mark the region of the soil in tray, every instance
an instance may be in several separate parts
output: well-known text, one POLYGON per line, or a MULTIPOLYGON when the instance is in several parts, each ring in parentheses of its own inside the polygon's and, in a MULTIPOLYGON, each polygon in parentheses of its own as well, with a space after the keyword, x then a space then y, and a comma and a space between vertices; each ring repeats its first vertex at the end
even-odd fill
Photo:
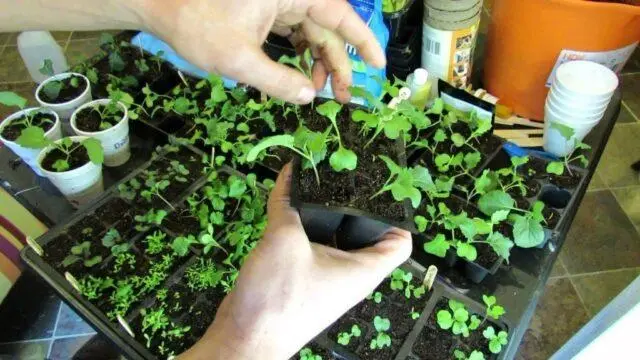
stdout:
POLYGON ((95 211, 95 215, 105 223, 109 224, 113 224, 122 218, 123 214, 127 212, 132 206, 119 197, 115 197, 110 200, 95 211))
POLYGON ((564 174, 559 176, 557 175, 551 175, 550 178, 551 183, 559 187, 568 189, 572 189, 576 187, 579 183, 582 177, 579 173, 574 170, 570 175, 566 169, 564 174))
POLYGON ((190 339, 194 342, 200 339, 214 320, 216 313, 224 297, 218 298, 209 298, 205 301, 201 301, 191 308, 189 307, 193 304, 186 305, 189 311, 183 322, 191 326, 190 339))
POLYGON ((191 306, 196 303, 199 293, 192 290, 182 283, 177 283, 170 287, 167 292, 167 298, 164 300, 168 314, 172 316, 177 316, 182 314, 188 312, 191 306))
POLYGON ((71 146, 72 149, 75 148, 68 157, 65 153, 60 150, 56 148, 52 150, 45 155, 41 165, 45 170, 53 172, 57 172, 52 165, 58 160, 66 160, 69 167, 66 171, 70 171, 81 167, 89 162, 89 157, 86 148, 78 142, 73 142, 71 146))
POLYGON ((517 196, 532 197, 536 196, 540 191, 541 187, 540 183, 533 179, 529 179, 524 183, 526 190, 524 195, 520 187, 515 187, 511 188, 507 193, 513 196, 517 196))
POLYGON ((329 328, 327 335, 330 340, 336 343, 338 347, 343 347, 355 353, 362 343, 365 336, 369 327, 365 321, 348 315, 342 317, 329 328), (339 334, 343 332, 350 333, 353 325, 358 325, 361 331, 361 337, 351 337, 349 344, 345 345, 338 344, 337 341, 339 334))
POLYGON ((543 225, 543 226, 549 229, 555 229, 559 222, 561 217, 559 212, 553 209, 551 209, 545 206, 543 210, 543 215, 547 223, 543 225))
MULTIPOLYGON (((18 122, 25 120, 25 116, 20 116, 22 117, 12 120, 10 124, 4 127, 1 134, 2 138, 10 141, 14 141, 18 139, 21 134, 23 129, 27 128, 26 124, 15 124, 18 122)), ((55 117, 53 114, 37 112, 32 118, 31 123, 33 126, 37 126, 41 128, 46 132, 50 130, 53 126, 55 122, 55 117)))
POLYGON ((42 100, 47 103, 52 104, 61 104, 75 99, 81 95, 85 91, 87 87, 87 83, 83 77, 74 75, 62 80, 58 81, 62 83, 62 87, 58 95, 55 99, 49 97, 44 91, 40 91, 39 95, 42 100), (77 83, 78 83, 77 87, 73 87, 71 84, 72 79, 76 79, 77 83))
POLYGON ((490 270, 499 258, 499 257, 488 244, 477 244, 475 245, 477 252, 477 259, 473 262, 479 265, 488 270, 490 270))
MULTIPOLYGON (((318 185, 312 169, 308 169, 300 171, 299 186, 295 195, 303 202, 338 207, 346 207, 355 208, 389 220, 398 221, 404 221, 407 215, 404 208, 404 203, 395 201, 389 191, 371 200, 371 196, 381 189, 389 176, 389 171, 384 162, 376 155, 384 155, 388 156, 398 163, 398 148, 395 142, 387 139, 382 135, 367 148, 362 147, 369 140, 359 135, 360 126, 354 122, 350 120, 349 109, 344 106, 342 112, 338 115, 339 125, 344 146, 354 151, 358 156, 358 165, 355 171, 337 173, 331 169, 327 159, 318 165, 321 183, 318 185)), ((310 129, 319 128, 326 129, 330 121, 313 116, 307 119, 307 125, 310 129), (317 125, 319 121, 323 121, 323 125, 317 125)))
POLYGON ((93 107, 88 107, 83 109, 76 114, 76 127, 80 130, 87 132, 98 132, 103 131, 118 124, 122 120, 124 113, 120 108, 114 113, 102 118, 99 111, 102 111, 107 106, 101 105, 97 108, 100 110, 96 112, 93 107), (101 128, 101 123, 105 123, 109 126, 101 128))
POLYGON ((133 237, 135 230, 135 224, 134 213, 132 209, 120 214, 120 221, 113 225, 113 228, 117 230, 122 238, 128 239, 133 237))
POLYGON ((453 335, 448 331, 443 330, 439 328, 425 327, 419 335, 413 346, 412 352, 422 360, 449 360, 452 358, 450 354, 454 341, 453 335))
POLYGON ((175 234, 180 235, 197 234, 201 231, 199 220, 192 215, 188 209, 182 208, 178 208, 178 209, 165 218, 162 224, 163 226, 175 234))
POLYGON ((536 158, 530 157, 529 162, 521 167, 520 166, 519 171, 524 177, 531 179, 544 179, 549 177, 546 171, 546 161, 536 158))

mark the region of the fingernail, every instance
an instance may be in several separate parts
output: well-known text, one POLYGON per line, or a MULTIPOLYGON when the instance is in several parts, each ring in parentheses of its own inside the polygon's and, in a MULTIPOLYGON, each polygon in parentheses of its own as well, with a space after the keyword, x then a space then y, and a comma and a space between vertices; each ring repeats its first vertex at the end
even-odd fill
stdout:
POLYGON ((298 102, 303 103, 310 103, 314 98, 316 94, 316 92, 313 88, 307 87, 303 87, 300 91, 297 97, 298 102))

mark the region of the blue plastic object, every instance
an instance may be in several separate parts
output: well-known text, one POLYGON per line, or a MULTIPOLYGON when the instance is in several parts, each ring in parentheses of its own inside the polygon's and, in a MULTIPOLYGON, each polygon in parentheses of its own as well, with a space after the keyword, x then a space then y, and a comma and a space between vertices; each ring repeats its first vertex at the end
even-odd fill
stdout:
MULTIPOLYGON (((152 35, 147 33, 141 32, 131 40, 131 44, 138 46, 152 54, 157 54, 162 51, 163 53, 162 58, 172 64, 183 73, 199 78, 206 78, 209 73, 190 63, 179 55, 166 43, 152 35)), ((237 81, 223 77, 225 87, 232 88, 237 85, 237 81)))
POLYGON ((503 149, 508 153, 510 157, 521 157, 526 156, 530 154, 535 154, 546 159, 551 160, 557 160, 558 158, 552 154, 544 151, 537 150, 527 149, 520 147, 514 143, 510 142, 504 142, 503 149))
MULTIPOLYGON (((386 69, 377 69, 366 64, 357 52, 357 49, 348 43, 346 49, 352 62, 352 85, 364 88, 373 95, 377 97, 382 93, 382 86, 376 79, 386 80, 386 69)), ((349 0, 350 5, 361 18, 371 29, 382 48, 386 49, 389 39, 389 32, 384 22, 382 11, 382 0, 349 0)), ((329 80, 327 86, 317 95, 326 98, 333 98, 333 94, 329 80)), ((365 103, 363 99, 354 99, 353 102, 365 103)))

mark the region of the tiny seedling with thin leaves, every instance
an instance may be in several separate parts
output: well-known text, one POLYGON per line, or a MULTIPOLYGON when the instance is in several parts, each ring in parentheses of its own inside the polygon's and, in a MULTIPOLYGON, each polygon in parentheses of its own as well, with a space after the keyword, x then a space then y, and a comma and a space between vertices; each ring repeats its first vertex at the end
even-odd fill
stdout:
POLYGON ((485 339, 489 340, 489 350, 494 354, 498 354, 502 351, 502 347, 508 343, 508 333, 502 330, 496 333, 496 331, 491 325, 483 331, 483 335, 485 339))
POLYGON ((485 356, 484 355, 481 351, 475 350, 473 350, 468 356, 462 351, 458 349, 454 350, 454 358, 457 360, 485 360, 485 356))
POLYGON ((321 356, 317 354, 314 353, 312 349, 306 347, 302 349, 301 349, 299 353, 300 360, 323 360, 321 356))
MULTIPOLYGON (((44 137, 44 130, 35 124, 35 116, 42 111, 38 109, 26 113, 19 119, 11 121, 11 125, 21 125, 23 128, 19 137, 14 141, 20 145, 29 148, 41 148, 45 146, 45 142, 38 137, 29 136, 29 134, 42 132, 44 137)), ((0 91, 0 104, 11 107, 16 107, 20 109, 24 109, 27 103, 26 99, 13 92, 5 91, 0 91)), ((45 119, 41 121, 40 125, 51 124, 54 122, 48 119, 45 119)))
MULTIPOLYGON (((63 80, 49 80, 42 88, 42 92, 46 95, 49 100, 56 100, 64 86, 63 80)), ((42 74, 51 77, 55 75, 52 61, 49 59, 45 59, 42 67, 38 70, 42 74)), ((69 82, 69 85, 74 88, 78 88, 80 85, 80 81, 78 77, 72 75, 69 82)))
POLYGON ((108 247, 113 255, 117 255, 121 253, 125 253, 130 249, 130 244, 126 242, 121 236, 118 230, 113 227, 106 232, 101 241, 103 246, 108 247))
POLYGON ((422 194, 420 190, 428 191, 434 184, 429 172, 425 167, 417 166, 410 168, 404 168, 400 166, 387 156, 379 155, 379 158, 384 161, 391 174, 381 189, 369 199, 375 198, 386 192, 390 191, 393 197, 397 201, 402 201, 409 198, 413 207, 418 208, 422 199, 422 194))

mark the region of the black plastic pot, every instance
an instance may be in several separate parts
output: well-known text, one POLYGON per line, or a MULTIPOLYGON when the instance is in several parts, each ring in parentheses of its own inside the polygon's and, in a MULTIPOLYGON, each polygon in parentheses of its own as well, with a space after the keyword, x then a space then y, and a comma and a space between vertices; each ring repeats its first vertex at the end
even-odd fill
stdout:
POLYGON ((362 216, 345 216, 344 220, 336 232, 336 243, 338 248, 342 250, 354 250, 368 247, 375 244, 392 226, 377 220, 375 220, 362 216))
POLYGON ((498 270, 504 261, 504 259, 500 258, 492 265, 490 269, 487 269, 480 265, 474 262, 466 261, 465 259, 465 273, 466 277, 476 284, 482 282, 489 274, 494 275, 498 270))
POLYGON ((389 37, 390 43, 393 43, 400 35, 406 25, 414 23, 422 17, 422 13, 419 8, 422 8, 422 1, 411 0, 407 0, 404 7, 396 12, 388 13, 383 12, 383 18, 385 24, 389 30, 389 37))
POLYGON ((325 245, 329 245, 333 244, 334 236, 344 217, 343 214, 317 208, 300 208, 299 211, 303 226, 308 237, 313 242, 325 245))

